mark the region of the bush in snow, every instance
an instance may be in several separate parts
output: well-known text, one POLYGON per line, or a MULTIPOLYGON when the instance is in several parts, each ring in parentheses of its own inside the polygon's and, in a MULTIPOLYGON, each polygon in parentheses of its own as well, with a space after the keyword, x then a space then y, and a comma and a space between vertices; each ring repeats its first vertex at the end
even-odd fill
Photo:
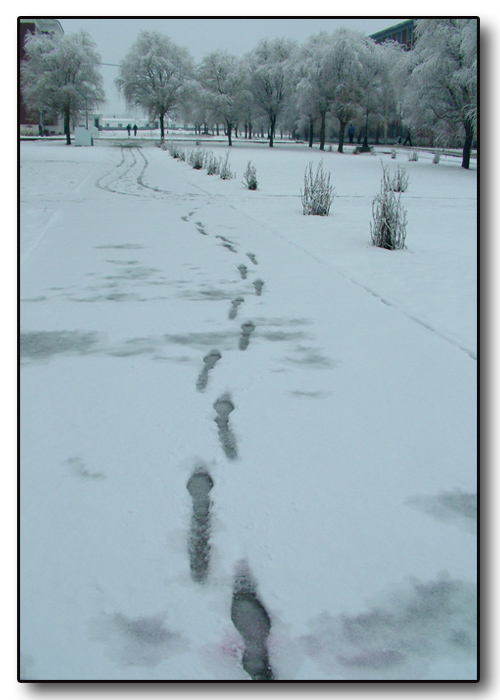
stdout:
POLYGON ((230 152, 229 154, 229 150, 226 154, 225 158, 220 158, 219 172, 221 179, 226 180, 235 178, 236 176, 231 170, 229 163, 229 158, 230 152))
POLYGON ((201 148, 197 148, 190 151, 188 157, 188 163, 195 169, 200 170, 203 168, 205 161, 205 151, 201 148))
POLYGON ((409 177, 405 169, 399 166, 397 168, 392 177, 388 167, 382 164, 383 172, 383 187, 384 187, 395 192, 405 192, 407 189, 409 181, 409 177))
POLYGON ((384 176, 383 178, 380 192, 373 200, 372 207, 373 223, 370 223, 371 235, 372 242, 375 246, 389 250, 395 250, 405 248, 406 228, 406 212, 403 208, 400 201, 400 193, 397 197, 392 189, 388 187, 384 176))
POLYGON ((175 159, 180 158, 181 156, 184 152, 182 148, 177 144, 173 142, 171 142, 168 146, 168 150, 171 156, 175 159))
POLYGON ((220 160, 215 157, 212 151, 210 151, 206 154, 205 165, 208 175, 220 174, 220 160))
POLYGON ((256 174, 256 168, 251 163, 251 161, 249 161, 245 172, 243 176, 247 187, 250 190, 256 190, 258 185, 256 174))
POLYGON ((441 156, 442 155, 438 152, 437 151, 434 155, 434 157, 432 163, 435 164, 439 164, 441 156))
POLYGON ((311 161, 304 174, 304 191, 301 190, 301 197, 304 215, 309 215, 328 216, 330 208, 334 198, 334 189, 330 183, 330 173, 325 173, 323 169, 322 160, 318 165, 316 173, 314 175, 311 161))
POLYGON ((396 159, 397 155, 397 153, 396 149, 392 149, 391 153, 391 157, 392 159, 396 159))
POLYGON ((415 150, 408 154, 408 160, 411 162, 416 162, 419 160, 418 156, 418 152, 415 150))

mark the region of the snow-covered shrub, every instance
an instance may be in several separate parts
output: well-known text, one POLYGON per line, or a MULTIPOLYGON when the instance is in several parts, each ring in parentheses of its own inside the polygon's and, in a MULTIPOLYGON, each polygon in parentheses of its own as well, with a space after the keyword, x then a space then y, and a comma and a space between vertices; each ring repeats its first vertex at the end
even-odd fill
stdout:
POLYGON ((186 158, 187 158, 186 152, 184 149, 180 148, 178 152, 178 156, 177 156, 180 161, 186 162, 186 158))
POLYGON ((403 208, 400 201, 401 195, 396 196, 395 192, 386 186, 383 179, 380 193, 376 195, 373 201, 372 206, 373 223, 370 221, 371 236, 372 242, 375 246, 389 250, 395 250, 404 248, 406 235, 406 212, 403 208))
POLYGON ((310 162, 304 174, 304 191, 301 190, 301 198, 304 215, 309 215, 328 216, 330 208, 334 198, 334 189, 330 182, 330 172, 326 173, 323 169, 323 162, 321 161, 318 165, 315 175, 313 172, 312 162, 310 162))
POLYGON ((205 150, 201 148, 197 148, 190 151, 188 157, 188 162, 192 167, 194 169, 200 170, 203 168, 205 161, 205 150))
POLYGON ((383 187, 391 190, 395 192, 405 192, 408 186, 409 181, 409 177, 405 169, 398 165, 397 169, 392 176, 388 167, 382 164, 383 172, 383 187))
POLYGON ((247 187, 250 190, 256 190, 258 185, 256 174, 256 168, 252 165, 251 161, 248 161, 247 167, 243 176, 247 187))
POLYGON ((210 151, 206 154, 205 165, 208 175, 220 174, 220 159, 215 157, 212 151, 210 151))
POLYGON ((229 156, 230 154, 228 150, 224 159, 222 156, 220 159, 219 172, 221 179, 226 180, 235 178, 236 176, 232 171, 229 162, 229 156))
POLYGON ((396 149, 392 149, 391 152, 391 157, 392 159, 396 159, 397 157, 397 153, 396 149))
MULTIPOLYGON (((184 150, 177 144, 174 142, 170 142, 168 145, 168 150, 171 156, 175 159, 181 158, 181 155, 184 154, 184 150)), ((185 161, 185 156, 184 159, 185 161)))
POLYGON ((437 152, 434 155, 432 163, 435 164, 439 164, 441 156, 441 153, 437 152))
POLYGON ((418 162, 419 158, 418 156, 418 152, 415 150, 408 154, 408 160, 411 162, 418 162))

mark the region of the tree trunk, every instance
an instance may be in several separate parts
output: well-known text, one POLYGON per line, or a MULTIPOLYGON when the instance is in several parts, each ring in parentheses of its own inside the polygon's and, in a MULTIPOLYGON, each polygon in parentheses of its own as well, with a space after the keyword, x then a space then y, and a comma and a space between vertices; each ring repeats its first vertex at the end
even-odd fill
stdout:
POLYGON ((66 145, 71 145, 70 126, 70 114, 69 110, 65 110, 64 113, 64 132, 66 136, 66 145))
POLYGON ((338 153, 343 153, 344 138, 345 132, 346 121, 339 119, 340 126, 339 135, 338 153))
POLYGON ((164 141, 164 115, 162 112, 160 115, 160 132, 161 142, 163 145, 164 141))
POLYGON ((276 122, 276 115, 273 114, 270 119, 269 140, 269 146, 273 148, 274 142, 274 134, 276 122))
POLYGON ((231 147, 232 145, 232 125, 230 122, 226 122, 227 126, 228 145, 231 147))
POLYGON ((252 139, 252 124, 253 123, 249 122, 248 127, 248 136, 249 140, 252 139))
POLYGON ((465 169, 469 169, 470 165, 470 156, 471 152, 474 129, 471 120, 466 120, 464 125, 465 127, 466 136, 463 149, 463 154, 462 163, 461 167, 465 169))
POLYGON ((325 142, 326 120, 326 112, 321 113, 320 134, 320 145, 319 149, 324 152, 325 146, 325 142))
POLYGON ((314 123, 312 117, 309 117, 309 140, 308 145, 311 149, 313 145, 314 129, 314 123))
POLYGON ((366 115, 365 124, 364 137, 363 144, 360 150, 363 152, 368 152, 370 149, 368 143, 368 119, 369 113, 367 108, 366 115))

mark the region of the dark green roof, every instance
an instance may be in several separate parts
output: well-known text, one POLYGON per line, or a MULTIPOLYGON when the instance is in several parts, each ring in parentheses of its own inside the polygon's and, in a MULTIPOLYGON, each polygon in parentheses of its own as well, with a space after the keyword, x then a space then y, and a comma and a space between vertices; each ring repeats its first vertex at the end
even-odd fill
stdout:
POLYGON ((408 28, 413 28, 414 24, 414 19, 407 19, 407 20, 387 28, 387 29, 371 34, 370 37, 375 40, 388 36, 408 28))

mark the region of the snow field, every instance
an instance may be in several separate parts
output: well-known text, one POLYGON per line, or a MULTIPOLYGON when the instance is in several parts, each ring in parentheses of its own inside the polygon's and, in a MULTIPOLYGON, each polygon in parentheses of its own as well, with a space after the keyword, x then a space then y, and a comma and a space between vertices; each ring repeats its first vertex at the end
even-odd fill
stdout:
POLYGON ((272 625, 267 643, 271 667, 277 680, 474 678, 473 626, 476 543, 465 510, 439 517, 431 515, 438 494, 475 494, 475 172, 465 173, 451 161, 402 163, 409 171, 407 252, 378 251, 368 244, 371 203, 382 176, 380 157, 324 154, 301 147, 234 146, 229 161, 240 177, 230 182, 195 171, 155 147, 125 148, 102 143, 90 150, 30 142, 21 149, 21 452, 22 652, 27 676, 44 679, 250 680, 241 663, 245 644, 229 617, 237 564, 246 561, 272 625), (186 487, 192 472, 201 465, 211 474, 210 561, 207 581, 199 584, 190 577, 188 543, 193 501, 186 487), (323 158, 337 192, 329 218, 303 217, 299 192, 307 162, 323 158), (234 406, 227 419, 238 457, 230 459, 221 443, 214 404, 226 395, 234 406), (239 181, 249 159, 256 165, 259 190, 249 193, 239 181), (206 373, 206 386, 196 387, 207 356, 215 349, 221 357, 206 373), (253 282, 264 281, 260 296, 253 282))

